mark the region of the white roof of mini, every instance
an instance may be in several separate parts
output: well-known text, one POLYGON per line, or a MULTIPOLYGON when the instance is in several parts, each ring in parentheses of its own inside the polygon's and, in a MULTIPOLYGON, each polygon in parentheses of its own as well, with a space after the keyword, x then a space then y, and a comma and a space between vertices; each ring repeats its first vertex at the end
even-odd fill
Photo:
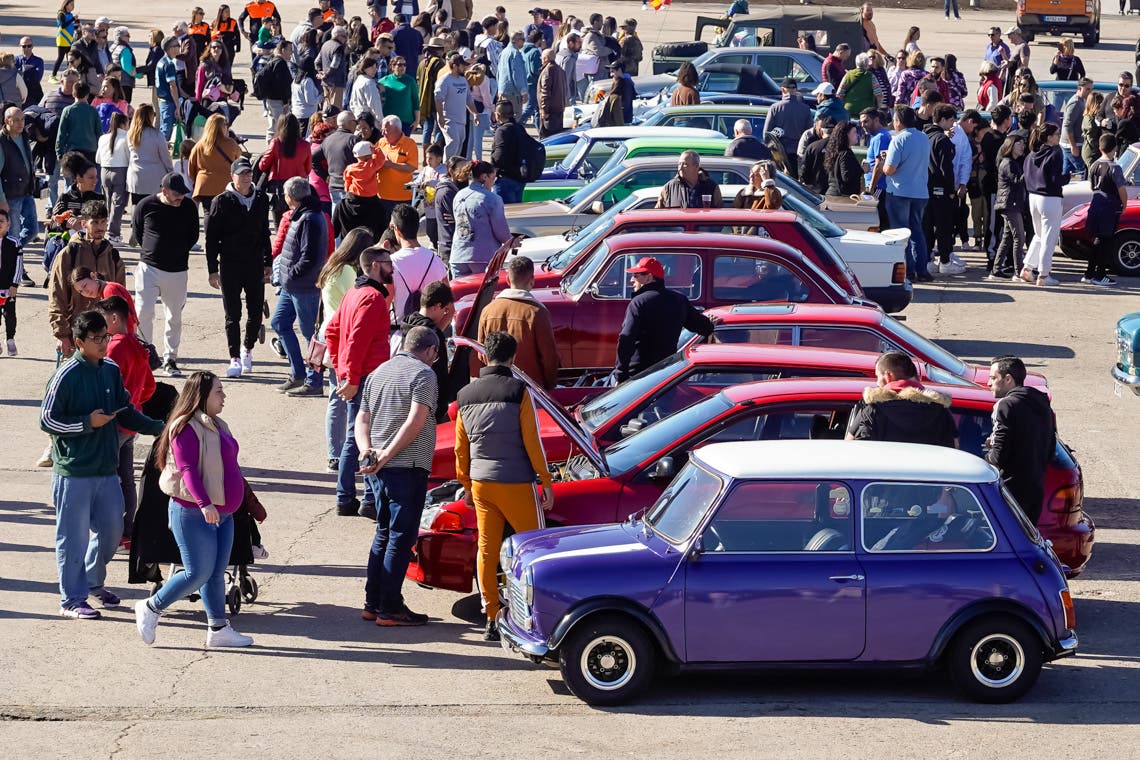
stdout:
POLYGON ((708 138, 725 137, 722 133, 716 130, 692 127, 664 126, 637 126, 598 127, 585 130, 584 134, 593 139, 628 139, 648 137, 699 138, 708 138))
POLYGON ((715 470, 735 479, 757 479, 762 478, 887 480, 956 483, 986 483, 994 481, 998 476, 996 469, 980 458, 959 450, 930 445, 867 441, 825 440, 793 440, 789 441, 748 441, 711 444, 692 452, 695 458, 715 470))

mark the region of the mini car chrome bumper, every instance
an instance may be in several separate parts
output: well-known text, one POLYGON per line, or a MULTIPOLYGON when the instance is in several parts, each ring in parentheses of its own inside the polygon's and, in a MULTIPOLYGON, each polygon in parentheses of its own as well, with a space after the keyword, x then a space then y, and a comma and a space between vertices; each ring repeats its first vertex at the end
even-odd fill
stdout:
POLYGON ((545 644, 525 638, 521 633, 515 630, 509 619, 507 607, 499 611, 496 621, 500 636, 500 643, 504 650, 517 652, 537 662, 547 656, 549 649, 545 644))
POLYGON ((1129 374, 1122 370, 1118 365, 1114 365, 1111 370, 1111 374, 1114 380, 1129 387, 1135 395, 1140 395, 1140 376, 1129 374))
POLYGON ((1070 635, 1056 642, 1054 653, 1054 659, 1058 659, 1075 655, 1079 643, 1076 631, 1069 631, 1070 635))

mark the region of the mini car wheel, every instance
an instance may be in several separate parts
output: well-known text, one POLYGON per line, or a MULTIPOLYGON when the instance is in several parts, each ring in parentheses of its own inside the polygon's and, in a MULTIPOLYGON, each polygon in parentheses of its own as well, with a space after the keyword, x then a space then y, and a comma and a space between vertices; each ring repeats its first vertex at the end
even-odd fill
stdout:
POLYGON ((974 701, 989 703, 1005 703, 1017 700, 1031 688, 1039 676, 1043 660, 1041 638, 1025 623, 1010 616, 993 616, 969 623, 956 635, 949 649, 947 665, 954 683, 963 694, 974 701))
POLYGON ((227 593, 226 599, 227 601, 227 606, 231 615, 237 615, 240 611, 242 604, 242 598, 240 590, 237 586, 232 586, 227 593))
POLYGON ((1140 275, 1140 232, 1132 230, 1126 230, 1118 233, 1113 239, 1113 266, 1118 274, 1125 276, 1135 276, 1140 275))
POLYGON ((651 681, 656 663, 656 648, 642 626, 633 620, 619 615, 600 615, 581 622, 570 633, 560 649, 560 669, 566 684, 575 696, 592 705, 614 705, 628 702, 651 681))
POLYGON ((258 585, 256 581, 253 577, 247 575, 240 578, 240 591, 243 598, 247 603, 251 603, 255 602, 258 596, 258 585))

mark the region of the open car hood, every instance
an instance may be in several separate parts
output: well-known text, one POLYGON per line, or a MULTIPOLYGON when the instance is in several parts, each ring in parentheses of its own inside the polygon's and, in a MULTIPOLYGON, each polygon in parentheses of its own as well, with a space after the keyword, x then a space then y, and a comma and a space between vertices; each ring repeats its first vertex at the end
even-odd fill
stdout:
MULTIPOLYGON (((593 437, 585 432, 573 417, 540 386, 519 369, 512 366, 513 375, 526 384, 533 400, 557 424, 598 471, 604 475, 608 474, 608 469, 604 458, 593 437)), ((485 358, 485 348, 475 340, 457 335, 453 340, 457 348, 456 356, 460 353, 458 349, 463 348, 485 358)))

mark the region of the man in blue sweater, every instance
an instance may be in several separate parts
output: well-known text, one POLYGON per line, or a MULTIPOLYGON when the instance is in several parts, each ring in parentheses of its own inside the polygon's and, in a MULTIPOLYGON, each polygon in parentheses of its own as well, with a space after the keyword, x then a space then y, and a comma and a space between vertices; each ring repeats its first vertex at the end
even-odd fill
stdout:
POLYGON ((56 553, 61 596, 60 615, 82 621, 101 617, 86 601, 93 594, 105 608, 119 605, 119 598, 104 587, 107 563, 113 558, 123 531, 124 504, 117 471, 119 459, 118 427, 151 435, 161 434, 164 422, 152 419, 133 409, 118 366, 106 356, 109 336, 105 318, 97 311, 85 311, 76 318, 72 332, 77 351, 57 369, 48 383, 41 409, 40 425, 52 438, 52 495, 56 513, 56 553))

